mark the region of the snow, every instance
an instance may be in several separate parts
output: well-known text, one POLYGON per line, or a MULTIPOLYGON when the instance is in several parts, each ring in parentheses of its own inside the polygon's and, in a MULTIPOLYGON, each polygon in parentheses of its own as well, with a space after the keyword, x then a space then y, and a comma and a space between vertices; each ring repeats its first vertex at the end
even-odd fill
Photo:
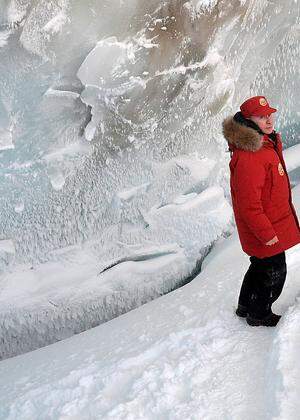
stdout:
POLYGON ((249 265, 248 256, 241 251, 236 230, 231 237, 220 239, 203 262, 201 273, 190 283, 174 291, 93 329, 52 345, 0 363, 0 419, 42 420, 47 418, 68 419, 111 419, 198 419, 295 420, 298 411, 299 372, 297 368, 299 337, 299 306, 297 277, 299 272, 300 244, 287 251, 288 276, 283 293, 274 305, 274 310, 284 315, 276 328, 249 327, 244 320, 235 316, 234 310, 242 278, 249 265))
POLYGON ((94 49, 88 55, 80 67, 77 73, 78 77, 84 85, 91 85, 100 87, 104 84, 107 84, 110 79, 111 74, 118 65, 129 57, 133 57, 132 49, 132 45, 123 42, 119 42, 116 37, 110 37, 98 42, 94 49))
POLYGON ((12 24, 21 22, 24 18, 26 14, 26 11, 30 4, 30 2, 26 1, 11 0, 13 1, 9 2, 8 7, 7 14, 8 22, 12 24))
POLYGON ((6 278, 6 282, 1 292, 1 358, 28 351, 65 338, 77 333, 93 327, 134 308, 168 291, 176 286, 180 278, 184 279, 189 273, 189 266, 188 261, 182 250, 177 245, 167 249, 151 250, 144 250, 143 254, 119 261, 108 261, 100 267, 96 267, 94 262, 86 257, 85 264, 81 268, 79 264, 63 269, 60 264, 47 264, 37 270, 15 272, 6 278), (87 269, 88 262, 92 263, 91 268, 87 269))
POLYGON ((216 165, 216 161, 212 159, 205 157, 200 157, 196 151, 195 153, 188 157, 182 156, 183 157, 178 157, 174 159, 177 165, 185 169, 189 170, 193 179, 197 181, 203 181, 207 178, 208 174, 212 172, 216 165))
POLYGON ((224 202, 224 192, 222 188, 218 187, 211 187, 199 194, 190 194, 187 196, 182 196, 186 199, 182 200, 181 196, 175 198, 174 203, 169 204, 154 210, 155 213, 159 215, 159 218, 163 217, 164 212, 168 216, 170 212, 174 212, 178 209, 176 207, 179 203, 179 211, 187 211, 196 207, 198 211, 204 215, 208 212, 209 214, 219 206, 223 206, 224 202))
POLYGON ((49 178, 52 186, 54 190, 58 191, 62 189, 65 183, 66 179, 64 175, 64 174, 57 170, 55 170, 49 172, 49 178))
POLYGON ((12 240, 0 240, 0 252, 4 252, 12 254, 14 254, 15 250, 14 245, 12 240))
MULTIPOLYGON (((211 177, 217 162, 194 154, 190 156, 181 156, 165 164, 165 172, 177 165, 191 176, 194 184, 194 190, 186 191, 149 209, 147 213, 140 214, 147 232, 147 241, 134 245, 121 241, 122 232, 118 231, 119 249, 116 253, 115 244, 110 248, 97 239, 77 246, 54 250, 51 255, 52 262, 36 265, 23 265, 14 267, 13 271, 2 275, 0 281, 1 292, 0 297, 0 327, 2 340, 0 344, 0 358, 6 358, 50 344, 100 324, 135 308, 183 284, 206 254, 214 241, 231 231, 232 210, 224 195, 223 189, 215 184, 197 193, 196 187, 211 177), (164 242, 166 233, 170 242, 164 242)), ((111 207, 120 213, 119 218, 126 220, 127 207, 132 205, 132 201, 148 193, 151 187, 150 183, 142 183, 116 192, 111 207)), ((2 241, 3 256, 12 258, 15 249, 12 241, 2 241)), ((62 188, 64 184, 64 177, 51 179, 56 189, 62 188)), ((67 153, 63 150, 48 156, 48 160, 58 159, 67 153)), ((300 207, 299 185, 293 189, 295 193, 295 205, 300 207)), ((285 157, 288 167, 294 155, 285 150, 285 157)), ((24 209, 24 202, 15 204, 15 211, 22 213, 24 209)), ((129 229, 134 236, 134 228, 125 224, 122 229, 129 229)))
POLYGON ((147 183, 131 188, 129 188, 120 192, 117 193, 117 195, 120 199, 121 200, 125 201, 129 201, 137 195, 143 193, 147 192, 147 190, 150 184, 148 183, 147 183))
POLYGON ((185 3, 184 6, 188 8, 194 9, 196 13, 200 13, 204 11, 206 9, 210 10, 214 7, 216 6, 217 2, 216 0, 192 0, 185 3))
POLYGON ((1 129, 1 126, 0 128, 0 152, 5 150, 14 149, 15 146, 14 146, 13 142, 11 129, 1 129))
MULTIPOLYGON (((87 6, 86 2, 64 0, 48 1, 7 0, 1 2, 0 31, 0 97, 0 162, 1 180, 0 231, 15 241, 15 263, 36 264, 49 261, 52 249, 74 245, 118 229, 123 237, 108 237, 116 249, 118 241, 144 245, 145 223, 143 217, 153 207, 188 199, 217 183, 224 188, 224 195, 228 197, 226 145, 220 131, 222 118, 235 111, 246 94, 262 89, 279 110, 278 129, 288 134, 286 144, 293 145, 298 141, 296 136, 299 82, 295 76, 297 68, 297 42, 296 31, 298 8, 293 0, 288 0, 280 13, 278 7, 270 8, 266 0, 253 3, 239 1, 218 5, 213 1, 191 0, 178 10, 165 1, 153 0, 147 2, 114 0, 103 2, 91 0, 87 6), (119 200, 118 193, 149 183, 148 191, 133 195, 129 201, 119 200), (180 163, 181 158, 196 152, 201 156, 200 169, 196 160, 193 168, 180 163), (179 161, 167 174, 164 170, 165 165, 179 161), (208 181, 200 177, 206 170, 213 173, 208 181), (118 209, 108 210, 115 197, 118 209), (211 171, 204 160, 215 163, 211 171), (253 61, 253 45, 255 41, 257 53, 253 61), (273 86, 283 86, 284 95, 273 86), (127 209, 119 211, 124 204, 127 209)), ((165 230, 165 244, 175 242, 165 230)), ((9 265, 0 264, 0 270, 14 269, 9 265)))
POLYGON ((78 142, 79 143, 73 143, 60 148, 60 149, 57 148, 53 151, 48 153, 43 156, 43 160, 44 160, 48 163, 55 161, 62 161, 68 157, 80 154, 87 153, 88 147, 78 142))
MULTIPOLYGON (((177 287, 185 282, 199 264, 213 242, 231 230, 232 210, 224 195, 223 189, 218 186, 212 186, 199 193, 189 193, 174 197, 173 201, 151 208, 148 213, 142 214, 147 234, 147 240, 142 244, 125 244, 119 238, 119 250, 112 244, 112 248, 95 238, 81 246, 68 247, 51 252, 52 262, 36 265, 22 265, 14 267, 14 271, 3 274, 0 281, 0 358, 6 358, 47 345, 93 327, 141 305, 177 287), (167 231, 169 242, 164 241, 167 231)), ((146 193, 150 185, 147 183, 117 192, 113 204, 123 216, 135 197, 146 193)), ((187 157, 181 157, 180 162, 193 170, 197 181, 209 178, 209 171, 205 177, 200 167, 196 172, 194 158, 188 163, 187 157)), ((51 179, 56 189, 64 186, 59 184, 59 179, 51 179)), ((204 164, 211 168, 215 165, 204 160, 204 164)), ((132 237, 136 233, 130 226, 132 237)))
POLYGON ((11 31, 5 30, 7 31, 0 31, 0 48, 6 46, 8 42, 8 40, 11 34, 11 31))
POLYGON ((45 96, 49 96, 49 97, 53 96, 56 100, 58 98, 61 99, 66 99, 67 101, 70 100, 70 101, 78 99, 80 96, 78 93, 70 91, 57 90, 50 87, 45 93, 45 96))
POLYGON ((287 163, 287 168, 288 172, 290 172, 298 168, 300 168, 300 144, 297 144, 284 150, 284 156, 287 163))
POLYGON ((300 208, 300 184, 296 185, 293 189, 294 197, 293 202, 296 207, 300 208))
POLYGON ((53 18, 49 21, 47 23, 43 28, 44 31, 46 32, 50 32, 51 34, 55 34, 61 31, 64 25, 70 22, 70 20, 66 14, 62 11, 59 13, 53 18))
MULTIPOLYGON (((1 363, 0 418, 81 418, 246 419, 276 417, 285 420, 297 416, 296 385, 298 371, 292 369, 297 341, 298 302, 294 304, 299 253, 295 248, 288 251, 290 280, 277 308, 288 311, 276 331, 251 330, 233 316, 237 290, 248 261, 240 252, 236 234, 229 240, 225 239, 232 231, 232 210, 229 204, 228 154, 221 132, 222 119, 235 111, 247 95, 263 92, 278 109, 277 130, 284 132, 285 144, 296 145, 285 151, 293 184, 299 183, 298 106, 299 93, 297 23, 299 8, 296 0, 286 0, 284 6, 271 7, 267 0, 256 2, 217 2, 213 0, 190 0, 177 11, 170 2, 128 0, 96 1, 0 0, 0 232, 0 357, 9 357, 77 335, 70 340, 1 363), (214 243, 214 251, 204 260, 202 273, 192 284, 158 299, 194 276, 214 243), (255 361, 255 382, 249 371, 255 361), (226 258, 237 263, 233 270, 226 258), (78 334, 101 324, 99 328, 78 334)), ((296 206, 300 208, 299 184, 293 190, 296 206)))
POLYGON ((299 316, 300 318, 300 298, 298 295, 294 305, 290 307, 285 316, 282 327, 279 332, 274 345, 274 352, 277 353, 277 368, 280 373, 282 385, 278 387, 278 402, 279 400, 277 415, 274 419, 294 419, 298 418, 300 406, 299 398, 300 384, 300 371, 298 367, 298 352, 300 341, 299 316))
POLYGON ((22 213, 24 209, 25 206, 23 201, 20 201, 16 203, 14 209, 16 213, 22 213))

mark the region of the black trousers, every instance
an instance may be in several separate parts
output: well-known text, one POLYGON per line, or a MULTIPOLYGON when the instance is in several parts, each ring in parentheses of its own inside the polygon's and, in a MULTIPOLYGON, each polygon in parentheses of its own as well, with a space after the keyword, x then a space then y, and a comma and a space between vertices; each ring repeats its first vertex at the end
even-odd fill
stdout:
POLYGON ((268 315, 271 311, 271 304, 277 300, 281 293, 286 279, 287 271, 285 251, 273 256, 264 258, 260 258, 253 256, 250 257, 250 266, 244 277, 240 292, 238 303, 248 308, 248 312, 251 317, 258 318, 260 319, 268 315))

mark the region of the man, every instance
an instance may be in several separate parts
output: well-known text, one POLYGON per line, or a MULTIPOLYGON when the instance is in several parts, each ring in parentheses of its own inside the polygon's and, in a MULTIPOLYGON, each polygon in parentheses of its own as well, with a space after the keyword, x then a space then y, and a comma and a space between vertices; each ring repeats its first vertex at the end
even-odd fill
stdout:
POLYGON ((247 319, 247 323, 252 326, 276 326, 281 316, 272 312, 271 305, 280 295, 285 281, 287 272, 285 251, 300 242, 300 230, 299 223, 295 209, 292 203, 291 188, 282 152, 282 143, 280 135, 274 130, 273 114, 278 110, 271 107, 264 96, 256 96, 248 99, 240 107, 240 111, 233 116, 226 118, 223 122, 223 134, 227 141, 231 153, 230 170, 230 186, 233 209, 241 246, 245 253, 249 255, 251 264, 244 278, 240 292, 236 314, 247 319))

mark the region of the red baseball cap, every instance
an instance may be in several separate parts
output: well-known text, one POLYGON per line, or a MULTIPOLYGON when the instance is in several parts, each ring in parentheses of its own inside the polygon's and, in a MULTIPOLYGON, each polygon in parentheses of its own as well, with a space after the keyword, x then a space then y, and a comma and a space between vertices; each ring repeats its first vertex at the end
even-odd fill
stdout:
POLYGON ((249 118, 251 116, 264 116, 268 115, 277 111, 277 109, 270 107, 268 102, 266 98, 263 96, 256 96, 248 99, 240 106, 240 109, 242 114, 245 118, 249 118))

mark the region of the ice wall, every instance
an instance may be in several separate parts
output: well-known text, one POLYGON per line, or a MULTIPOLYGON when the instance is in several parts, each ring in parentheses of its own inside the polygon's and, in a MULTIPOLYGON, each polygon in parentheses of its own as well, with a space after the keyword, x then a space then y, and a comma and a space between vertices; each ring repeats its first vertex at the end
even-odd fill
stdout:
POLYGON ((266 94, 279 111, 277 128, 285 135, 285 144, 290 146, 299 142, 299 7, 299 2, 292 0, 270 2, 266 0, 165 1, 79 0, 0 0, 0 240, 0 256, 2 269, 13 263, 51 260, 56 250, 97 238, 102 257, 120 257, 120 243, 135 244, 148 242, 167 243, 172 235, 169 227, 152 237, 147 234, 148 216, 153 208, 170 204, 181 194, 201 193, 207 188, 220 184, 228 199, 228 155, 220 130, 222 118, 237 109, 238 104, 250 94, 266 94), (207 159, 214 162, 213 170, 201 178, 194 177, 193 165, 206 168, 207 159))

